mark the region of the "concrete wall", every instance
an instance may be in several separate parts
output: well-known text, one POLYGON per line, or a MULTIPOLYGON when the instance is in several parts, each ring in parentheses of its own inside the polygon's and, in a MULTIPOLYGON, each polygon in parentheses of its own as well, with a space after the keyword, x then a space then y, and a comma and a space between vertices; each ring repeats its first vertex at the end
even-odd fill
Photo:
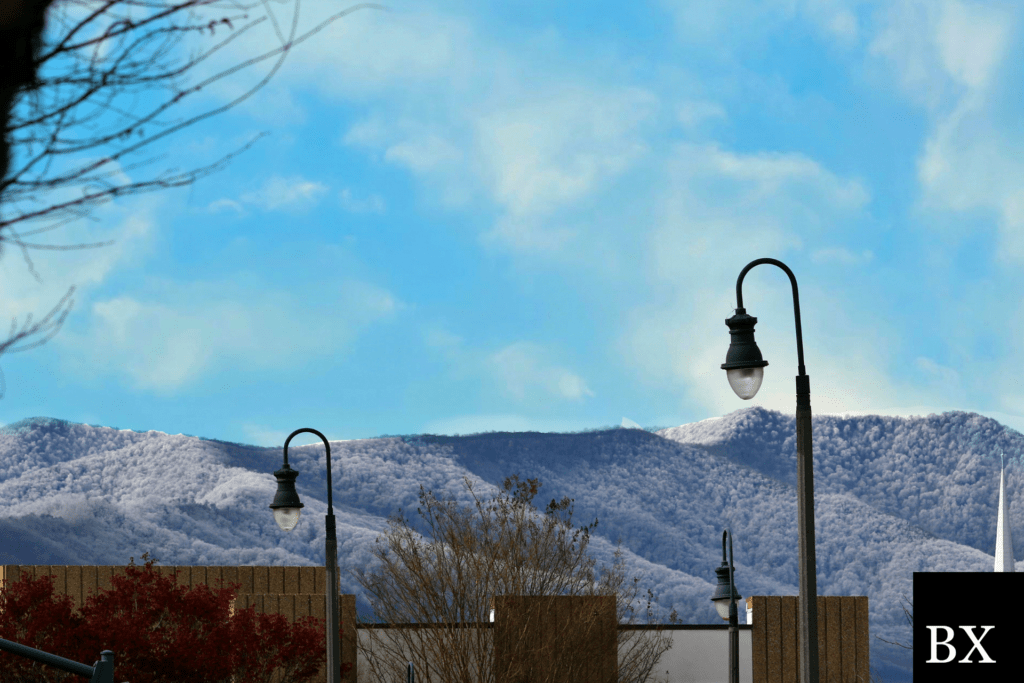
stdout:
MULTIPOLYGON (((728 626, 673 626, 665 625, 662 632, 672 639, 672 646, 661 658, 652 673, 651 683, 726 683, 728 679, 728 626)), ((398 647, 394 637, 395 627, 373 629, 364 627, 358 629, 357 683, 373 683, 376 679, 372 674, 366 651, 374 653, 374 643, 383 643, 385 647, 398 647)), ((739 625, 739 653, 740 683, 753 683, 751 652, 752 627, 745 625, 739 625)), ((404 681, 404 667, 401 671, 389 672, 388 681, 404 681)), ((493 629, 485 626, 480 631, 487 640, 491 640, 493 629)), ((423 680, 421 671, 417 668, 417 681, 423 680)))

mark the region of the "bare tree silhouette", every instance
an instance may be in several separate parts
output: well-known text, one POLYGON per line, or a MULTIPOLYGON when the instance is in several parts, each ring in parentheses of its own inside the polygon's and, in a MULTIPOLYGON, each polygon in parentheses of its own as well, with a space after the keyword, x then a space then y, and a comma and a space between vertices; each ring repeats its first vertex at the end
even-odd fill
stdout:
MULTIPOLYGON (((638 577, 628 580, 621 548, 616 551, 614 565, 595 572, 596 560, 587 553, 592 525, 573 527, 573 499, 552 500, 541 513, 532 503, 542 483, 535 479, 522 480, 516 475, 506 478, 492 499, 480 500, 467 477, 463 481, 474 502, 462 506, 452 497, 438 497, 421 487, 417 511, 427 526, 426 538, 415 531, 401 511, 389 520, 388 528, 372 551, 380 566, 370 571, 358 569, 353 572, 366 593, 377 622, 387 624, 426 624, 428 628, 365 629, 366 642, 359 645, 369 670, 368 679, 381 683, 399 679, 409 661, 415 662, 418 678, 430 682, 528 680, 537 683, 579 679, 587 661, 607 655, 588 641, 601 617, 596 612, 575 614, 569 631, 561 631, 543 646, 552 651, 573 651, 574 657, 552 663, 544 673, 525 671, 528 657, 514 656, 503 662, 507 668, 497 672, 491 630, 462 626, 487 621, 496 596, 613 596, 617 624, 654 624, 653 591, 642 594, 638 577)), ((671 647, 671 641, 661 630, 617 630, 618 681, 640 683, 650 680, 660 656, 671 647)), ((525 620, 513 646, 521 656, 531 642, 525 620)), ((674 609, 669 616, 670 623, 680 622, 674 609)))
MULTIPOLYGON (((243 146, 215 162, 190 171, 170 170, 141 180, 126 180, 124 173, 154 162, 158 157, 125 164, 148 145, 240 104, 266 85, 282 65, 289 51, 338 19, 363 8, 388 9, 373 3, 356 4, 336 13, 302 34, 297 35, 300 0, 294 0, 290 31, 286 35, 267 0, 245 4, 237 0, 0 0, 0 116, 4 125, 0 153, 0 258, 7 243, 19 248, 30 273, 41 283, 28 250, 74 250, 108 246, 114 242, 57 245, 41 243, 34 236, 89 216, 95 207, 117 197, 189 185, 221 168, 267 133, 262 131, 243 146), (270 71, 252 88, 223 106, 175 122, 157 119, 209 85, 272 58, 270 71), (272 49, 190 85, 184 81, 197 65, 247 32, 269 20, 279 43, 272 49), (136 96, 162 90, 167 92, 160 105, 138 115, 114 105, 114 99, 128 94, 136 96), (184 58, 177 48, 189 34, 215 33, 222 26, 230 33, 209 49, 184 58), (198 11, 207 8, 225 12, 214 20, 198 11), (62 190, 81 189, 80 196, 57 198, 62 190), (69 169, 56 170, 57 161, 71 161, 69 169), (250 20, 250 11, 262 7, 263 15, 250 20)), ((53 310, 33 326, 30 314, 19 331, 16 316, 8 338, 0 342, 0 355, 35 348, 56 335, 74 304, 73 285, 53 310), (35 343, 15 348, 17 343, 42 335, 35 343)), ((6 389, 0 373, 0 399, 6 389)))

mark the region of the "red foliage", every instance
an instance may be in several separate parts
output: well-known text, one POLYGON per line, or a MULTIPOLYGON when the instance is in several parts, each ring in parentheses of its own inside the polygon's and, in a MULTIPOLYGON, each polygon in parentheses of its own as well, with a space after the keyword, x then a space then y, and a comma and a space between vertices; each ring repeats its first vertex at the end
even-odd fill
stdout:
MULTIPOLYGON (((306 616, 290 625, 283 615, 257 614, 252 607, 229 614, 229 605, 240 583, 213 591, 201 584, 188 589, 153 571, 150 559, 142 571, 131 563, 123 576, 112 576, 113 587, 88 598, 80 613, 75 613, 70 596, 54 596, 51 577, 14 582, 0 593, 0 637, 91 665, 106 648, 115 652, 115 680, 137 683, 269 683, 274 669, 281 669, 283 680, 303 681, 317 674, 326 659, 324 620, 306 616)), ((0 675, 5 683, 38 682, 56 683, 78 679, 62 671, 13 654, 0 652, 0 675)), ((344 665, 343 675, 352 665, 344 665)))

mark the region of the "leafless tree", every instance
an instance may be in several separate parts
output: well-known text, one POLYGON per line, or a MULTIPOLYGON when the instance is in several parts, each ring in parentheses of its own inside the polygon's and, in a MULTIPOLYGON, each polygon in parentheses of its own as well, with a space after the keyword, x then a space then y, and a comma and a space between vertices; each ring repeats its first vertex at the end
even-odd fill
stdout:
MULTIPOLYGON (((907 608, 907 607, 901 604, 901 606, 905 614, 905 617, 912 629, 913 625, 913 615, 907 608)), ((877 636, 875 637, 887 643, 896 645, 905 649, 913 649, 912 645, 905 645, 895 641, 889 641, 877 636)), ((909 603, 911 608, 913 607, 913 603, 904 595, 903 597, 909 603)))
MULTIPOLYGON (((81 244, 44 244, 35 236, 86 217, 100 204, 122 196, 188 185, 221 168, 265 134, 261 132, 242 147, 215 162, 190 171, 173 169, 146 178, 127 180, 125 175, 160 158, 135 160, 148 145, 231 108, 258 92, 280 68, 289 51, 338 19, 362 8, 387 9, 371 2, 354 5, 336 13, 301 35, 297 35, 300 0, 294 0, 290 30, 286 34, 268 0, 246 4, 238 0, 0 0, 0 116, 4 125, 0 155, 0 257, 8 243, 20 249, 29 270, 40 283, 28 250, 71 250, 106 246, 113 242, 81 244), (273 60, 268 72, 256 85, 231 102, 197 115, 170 121, 163 118, 203 88, 267 60, 273 60), (276 47, 197 82, 187 82, 197 66, 241 36, 269 20, 279 43, 276 47), (219 27, 228 35, 207 50, 184 56, 179 48, 187 37, 208 32, 212 41, 219 27), (163 92, 159 105, 136 114, 121 107, 122 98, 163 92), (250 10, 263 9, 263 15, 250 19, 250 10), (66 191, 81 190, 73 197, 66 191)), ((0 341, 0 355, 37 347, 55 335, 74 304, 72 286, 54 309, 33 326, 30 315, 19 331, 16 317, 7 340, 0 341), (44 339, 16 348, 20 342, 42 334, 44 339)), ((4 390, 0 374, 0 399, 4 390)))
MULTIPOLYGON (((492 630, 487 628, 493 599, 500 596, 613 596, 617 624, 637 624, 640 616, 653 623, 653 594, 647 590, 646 609, 639 598, 639 578, 627 581, 621 549, 616 553, 614 565, 595 572, 596 560, 588 555, 590 532, 598 522, 575 529, 572 524, 573 500, 551 501, 542 515, 532 504, 541 484, 538 480, 520 481, 518 475, 506 478, 493 498, 481 502, 468 478, 463 481, 474 502, 463 506, 451 497, 438 497, 421 487, 417 512, 426 524, 425 536, 416 532, 402 513, 389 519, 389 526, 373 551, 379 566, 353 572, 366 593, 378 624, 420 624, 419 628, 364 628, 365 644, 359 644, 373 679, 380 682, 399 680, 409 660, 415 663, 418 679, 430 683, 487 683, 524 678, 512 661, 510 670, 496 671, 492 630)), ((655 630, 616 628, 619 680, 639 683, 648 679, 659 658, 672 644, 666 634, 655 630)), ((554 652, 575 651, 577 663, 609 654, 588 651, 589 634, 595 631, 596 609, 574 614, 571 628, 556 636, 560 643, 543 643, 554 652)), ((530 683, 552 683, 556 680, 583 680, 554 665, 540 675, 531 671, 530 683)), ((528 641, 528 632, 514 636, 528 641)), ((679 621, 673 610, 670 621, 679 621)))
MULTIPOLYGON (((911 611, 901 604, 906 619, 912 628, 913 626, 913 616, 911 611)), ((896 641, 888 641, 876 635, 876 638, 890 644, 893 644, 905 649, 913 649, 912 645, 905 645, 896 641)), ((883 683, 881 678, 875 670, 869 675, 870 683, 883 683)), ((908 600, 907 601, 912 609, 913 603, 904 595, 903 598, 908 600)))

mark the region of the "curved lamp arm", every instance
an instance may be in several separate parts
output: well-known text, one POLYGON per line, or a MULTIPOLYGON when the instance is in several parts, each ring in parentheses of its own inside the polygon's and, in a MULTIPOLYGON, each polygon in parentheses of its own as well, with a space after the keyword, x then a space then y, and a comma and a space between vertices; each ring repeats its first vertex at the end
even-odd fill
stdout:
POLYGON ((329 443, 325 436, 317 430, 310 428, 304 428, 293 431, 287 438, 284 445, 284 466, 288 467, 287 453, 288 455, 288 445, 292 438, 301 433, 310 433, 314 434, 321 439, 325 446, 326 451, 327 473, 327 483, 328 503, 329 507, 328 514, 333 515, 332 490, 331 463, 331 455, 329 443))
POLYGON ((738 278, 736 286, 736 295, 738 312, 743 313, 742 286, 743 279, 749 270, 758 265, 766 263, 776 265, 786 272, 792 284, 795 315, 796 335, 798 355, 798 373, 801 377, 806 374, 805 369, 802 342, 802 336, 798 289, 796 279, 791 270, 783 262, 770 258, 761 258, 753 261, 743 268, 738 278))

